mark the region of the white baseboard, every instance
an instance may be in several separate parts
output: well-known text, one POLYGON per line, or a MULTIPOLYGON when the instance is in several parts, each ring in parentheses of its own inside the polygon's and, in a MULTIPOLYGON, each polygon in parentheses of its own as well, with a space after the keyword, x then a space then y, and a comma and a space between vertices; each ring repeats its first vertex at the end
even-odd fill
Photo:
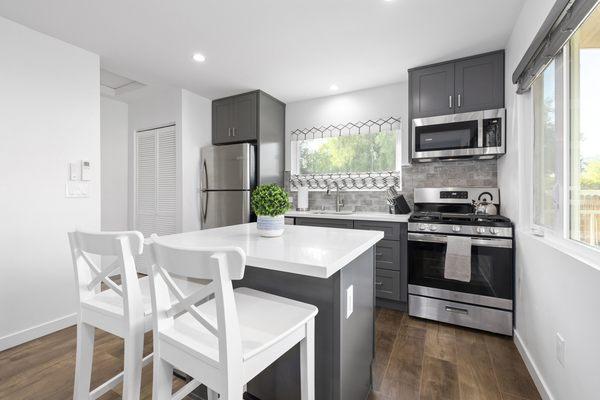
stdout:
POLYGON ((74 313, 24 330, 10 334, 0 338, 0 351, 2 351, 41 337, 76 324, 77 322, 77 314, 74 313))
POLYGON ((521 356, 524 361, 529 372, 543 400, 555 400, 549 389, 538 368, 536 364, 533 360, 528 350, 522 340, 518 332, 514 329, 514 342, 521 356))

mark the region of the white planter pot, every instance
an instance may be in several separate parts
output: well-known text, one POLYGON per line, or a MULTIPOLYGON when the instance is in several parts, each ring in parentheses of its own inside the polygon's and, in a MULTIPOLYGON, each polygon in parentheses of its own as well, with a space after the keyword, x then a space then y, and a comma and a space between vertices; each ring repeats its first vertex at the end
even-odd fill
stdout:
POLYGON ((267 216, 257 216, 257 228, 258 232, 261 236, 268 237, 277 237, 282 235, 284 231, 284 215, 280 215, 275 217, 267 216))

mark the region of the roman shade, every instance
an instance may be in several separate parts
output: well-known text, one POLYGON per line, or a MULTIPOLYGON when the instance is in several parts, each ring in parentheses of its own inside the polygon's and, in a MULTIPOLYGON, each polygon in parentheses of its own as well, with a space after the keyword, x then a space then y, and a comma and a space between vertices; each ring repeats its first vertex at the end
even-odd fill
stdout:
POLYGON ((580 25, 597 5, 599 0, 557 0, 528 49, 513 73, 512 82, 518 85, 517 93, 523 93, 529 90, 533 82, 563 47, 580 25))

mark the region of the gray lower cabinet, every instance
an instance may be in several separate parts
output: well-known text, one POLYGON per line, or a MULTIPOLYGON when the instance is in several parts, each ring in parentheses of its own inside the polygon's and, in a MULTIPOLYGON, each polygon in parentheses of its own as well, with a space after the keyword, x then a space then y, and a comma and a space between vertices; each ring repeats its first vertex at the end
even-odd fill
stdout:
POLYGON ((384 231, 384 239, 399 241, 400 237, 401 224, 392 222, 366 221, 354 221, 354 229, 384 231))
POLYGON ((388 240, 383 239, 376 246, 376 268, 381 269, 395 270, 400 271, 400 247, 398 241, 388 240))
POLYGON ((320 218, 296 218, 296 225, 314 226, 327 227, 337 228, 352 229, 354 228, 354 221, 352 220, 327 219, 320 218))
POLYGON ((376 270, 375 275, 375 290, 378 305, 401 309, 406 309, 408 290, 407 242, 408 236, 406 223, 379 221, 349 220, 317 218, 295 218, 295 225, 328 227, 335 228, 373 230, 384 231, 384 238, 375 247, 376 270))
POLYGON ((376 297, 391 300, 400 301, 400 284, 399 271, 393 271, 385 269, 377 268, 376 270, 375 285, 376 297))

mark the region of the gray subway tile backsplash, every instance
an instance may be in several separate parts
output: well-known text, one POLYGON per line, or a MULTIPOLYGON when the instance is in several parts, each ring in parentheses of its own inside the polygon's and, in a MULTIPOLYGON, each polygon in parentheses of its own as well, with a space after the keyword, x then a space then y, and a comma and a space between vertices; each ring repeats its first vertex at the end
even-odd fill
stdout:
MULTIPOLYGON (((413 206, 413 189, 420 187, 447 187, 451 186, 466 187, 497 187, 497 160, 493 160, 476 160, 414 164, 402 167, 402 193, 411 207, 413 206)), ((346 210, 365 211, 388 212, 385 196, 385 191, 344 191, 340 194, 344 200, 346 210)), ((328 196, 325 191, 310 191, 309 196, 309 209, 330 209, 334 208, 335 193, 333 189, 332 194, 328 196)), ((296 192, 291 192, 296 206, 296 192)))

